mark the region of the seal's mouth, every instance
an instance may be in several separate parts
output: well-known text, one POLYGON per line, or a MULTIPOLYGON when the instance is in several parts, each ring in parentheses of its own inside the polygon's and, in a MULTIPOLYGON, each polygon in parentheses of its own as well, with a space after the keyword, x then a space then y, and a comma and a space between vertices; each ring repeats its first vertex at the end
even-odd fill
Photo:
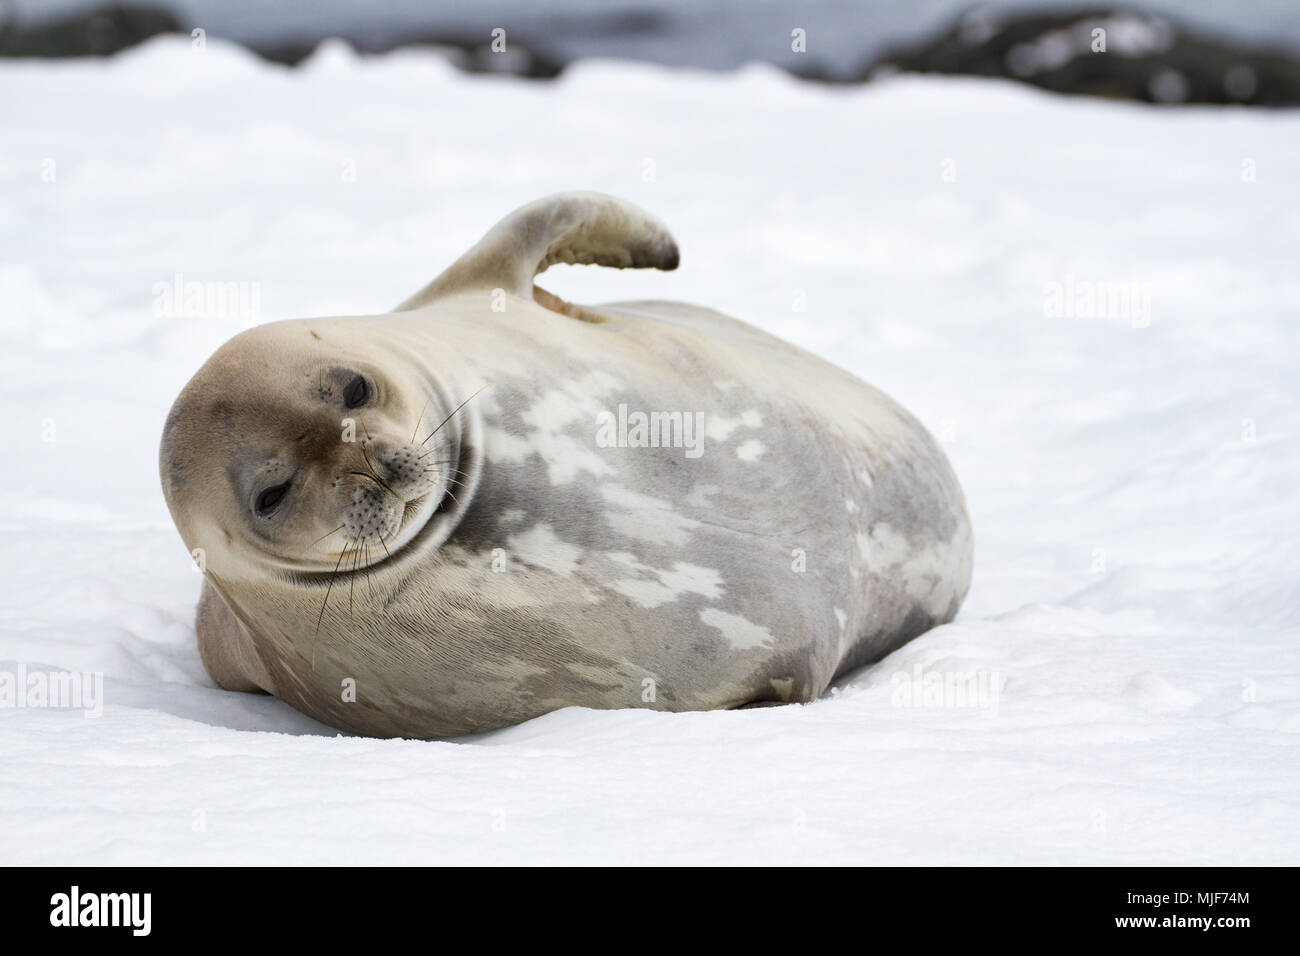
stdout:
POLYGON ((296 562, 281 564, 281 572, 298 582, 325 582, 372 574, 381 568, 398 563, 407 555, 421 552, 436 545, 437 530, 446 523, 438 519, 457 505, 456 499, 465 496, 452 494, 447 486, 458 484, 463 476, 457 462, 441 472, 435 484, 426 491, 404 502, 394 501, 392 506, 401 508, 400 515, 392 531, 381 536, 372 535, 360 540, 347 539, 345 545, 329 548, 329 539, 320 542, 315 556, 296 562))
POLYGON ((443 502, 448 496, 440 483, 428 491, 405 502, 395 529, 390 534, 348 543, 341 553, 337 573, 341 575, 369 573, 418 547, 421 538, 431 525, 443 502))

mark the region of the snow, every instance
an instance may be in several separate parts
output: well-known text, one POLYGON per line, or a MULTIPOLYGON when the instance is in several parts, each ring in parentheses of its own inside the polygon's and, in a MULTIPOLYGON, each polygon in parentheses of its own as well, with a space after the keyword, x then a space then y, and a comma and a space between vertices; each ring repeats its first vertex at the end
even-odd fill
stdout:
POLYGON ((765 67, 720 74, 603 62, 578 65, 555 84, 459 75, 427 53, 360 59, 332 44, 297 72, 265 65, 236 48, 162 39, 108 62, 0 63, 6 120, 0 130, 0 311, 8 449, 0 487, 0 672, 65 670, 103 674, 103 716, 47 707, 0 707, 0 863, 1300 863, 1300 613, 1298 348, 1300 128, 1288 112, 1134 106, 1050 96, 998 81, 903 78, 847 89, 800 83, 765 67), (964 485, 976 531, 975 581, 962 614, 809 705, 694 714, 568 710, 473 740, 430 742, 344 738, 273 699, 214 690, 197 657, 192 621, 199 585, 157 487, 156 443, 173 396, 216 345, 250 321, 384 310, 403 299, 517 204, 569 187, 599 189, 639 202, 674 228, 684 261, 673 275, 556 269, 547 287, 577 301, 665 297, 715 306, 833 359, 896 397, 940 436, 964 485), (163 306, 178 282, 247 284, 224 310, 163 306))

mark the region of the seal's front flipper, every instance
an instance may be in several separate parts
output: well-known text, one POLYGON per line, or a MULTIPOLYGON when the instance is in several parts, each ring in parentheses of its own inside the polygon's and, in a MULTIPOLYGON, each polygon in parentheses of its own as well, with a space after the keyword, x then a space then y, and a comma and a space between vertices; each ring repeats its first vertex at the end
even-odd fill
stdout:
POLYGON ((196 631, 201 661, 210 676, 218 686, 225 690, 251 692, 271 692, 270 676, 258 658, 248 631, 216 588, 205 577, 196 615, 196 631))
MULTIPOLYGON (((616 268, 641 268, 676 269, 680 252, 664 224, 631 203, 597 192, 573 192, 553 195, 523 206, 499 222, 483 239, 427 286, 397 307, 398 312, 419 309, 440 297, 466 291, 499 289, 524 298, 535 298, 533 278, 555 263, 604 265, 616 268)), ((543 291, 539 303, 562 312, 567 304, 543 291)))

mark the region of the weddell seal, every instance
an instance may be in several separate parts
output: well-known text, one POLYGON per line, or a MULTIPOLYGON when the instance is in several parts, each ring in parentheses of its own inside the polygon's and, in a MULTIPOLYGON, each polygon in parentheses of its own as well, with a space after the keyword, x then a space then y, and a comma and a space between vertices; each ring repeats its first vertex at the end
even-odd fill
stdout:
POLYGON ((565 706, 683 711, 815 700, 836 676, 872 661, 955 614, 969 586, 973 544, 962 493, 944 454, 913 416, 855 377, 758 329, 703 307, 655 301, 576 307, 534 286, 534 275, 559 262, 674 269, 679 251, 663 224, 627 202, 599 194, 574 192, 537 201, 512 213, 432 283, 387 315, 278 321, 243 332, 222 346, 185 386, 166 420, 160 451, 161 482, 172 517, 204 574, 196 626, 201 659, 217 685, 232 690, 264 690, 332 727, 378 736, 447 737, 508 726, 565 706))

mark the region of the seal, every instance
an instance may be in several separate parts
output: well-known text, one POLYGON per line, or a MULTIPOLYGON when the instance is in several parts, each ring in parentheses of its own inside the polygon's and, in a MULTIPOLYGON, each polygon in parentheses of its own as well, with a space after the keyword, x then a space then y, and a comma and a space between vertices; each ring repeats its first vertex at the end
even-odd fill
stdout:
POLYGON ((275 322, 244 331, 219 348, 183 389, 165 422, 160 453, 161 482, 173 520, 204 574, 196 624, 201 659, 219 687, 270 693, 330 726, 366 735, 441 738, 497 729, 567 706, 696 710, 815 700, 834 678, 880 657, 956 613, 969 585, 973 541, 961 489, 942 451, 915 418, 859 378, 755 328, 704 307, 657 301, 575 306, 533 285, 535 275, 557 262, 673 270, 678 246, 661 222, 626 202, 596 193, 569 193, 531 203, 504 219, 450 268, 390 314, 275 322))

